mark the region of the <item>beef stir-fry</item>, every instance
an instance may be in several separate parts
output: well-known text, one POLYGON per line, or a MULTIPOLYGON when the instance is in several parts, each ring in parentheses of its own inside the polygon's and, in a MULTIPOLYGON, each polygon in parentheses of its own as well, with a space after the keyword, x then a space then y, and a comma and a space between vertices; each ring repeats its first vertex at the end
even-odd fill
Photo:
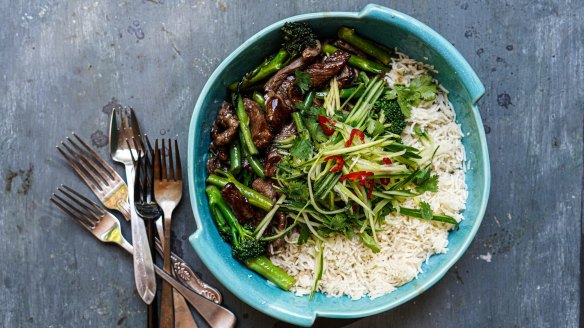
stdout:
POLYGON ((222 104, 212 128, 207 171, 209 175, 207 191, 212 214, 222 237, 232 245, 233 256, 287 291, 295 280, 270 262, 266 255, 274 254, 284 243, 283 237, 293 231, 298 235, 297 244, 303 244, 312 237, 316 242, 334 234, 343 234, 350 238, 356 236, 374 252, 379 251, 375 232, 381 218, 397 208, 408 216, 456 224, 452 218, 434 214, 425 205, 418 209, 400 208, 395 205, 400 198, 411 197, 417 192, 433 191, 438 182, 431 174, 429 165, 435 152, 405 146, 401 141, 400 136, 412 106, 433 98, 437 87, 429 76, 419 76, 407 86, 399 84, 389 87, 382 75, 388 71, 393 52, 357 35, 354 30, 343 27, 338 30, 338 39, 319 40, 309 26, 303 23, 286 23, 281 29, 283 36, 282 48, 258 67, 230 86, 231 100, 222 104))

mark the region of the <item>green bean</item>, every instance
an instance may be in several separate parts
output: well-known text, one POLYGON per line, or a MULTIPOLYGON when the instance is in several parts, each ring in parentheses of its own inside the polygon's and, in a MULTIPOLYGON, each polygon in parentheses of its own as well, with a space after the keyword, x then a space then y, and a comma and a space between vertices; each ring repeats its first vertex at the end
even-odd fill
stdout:
POLYGON ((242 157, 240 145, 238 141, 237 140, 231 145, 230 152, 230 167, 229 172, 233 174, 237 174, 241 170, 242 164, 242 157))
POLYGON ((251 131, 249 126, 250 124, 249 116, 247 115, 243 101, 242 95, 239 95, 237 101, 237 108, 236 113, 238 118, 240 122, 240 130, 242 137, 242 142, 244 142, 249 153, 253 155, 258 154, 259 152, 254 143, 251 135, 251 131))
POLYGON ((253 100, 257 102, 263 110, 265 110, 265 106, 264 99, 261 93, 255 90, 252 96, 253 100))
MULTIPOLYGON (((351 55, 349 59, 349 65, 353 66, 360 69, 373 73, 378 74, 389 71, 389 67, 361 57, 355 55, 351 55)), ((328 55, 331 55, 339 49, 329 44, 327 44, 322 47, 323 52, 328 55)))

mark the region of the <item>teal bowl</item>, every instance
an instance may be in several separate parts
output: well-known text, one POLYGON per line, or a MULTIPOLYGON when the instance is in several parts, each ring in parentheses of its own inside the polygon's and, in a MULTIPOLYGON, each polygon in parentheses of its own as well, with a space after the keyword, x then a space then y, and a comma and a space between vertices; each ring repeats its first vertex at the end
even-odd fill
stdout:
POLYGON ((376 314, 393 308, 421 294, 439 280, 465 252, 480 226, 487 204, 490 185, 490 170, 486 138, 476 102, 484 94, 484 87, 468 63, 452 45, 435 31, 413 18, 396 11, 376 5, 368 5, 360 12, 327 12, 307 14, 291 17, 273 24, 259 32, 240 46, 221 63, 206 83, 195 106, 190 125, 188 144, 188 177, 192 206, 197 228, 189 240, 202 261, 220 282, 241 300, 263 313, 283 321, 302 326, 311 326, 317 317, 342 318, 356 318, 376 314), (457 229, 449 234, 449 251, 445 254, 434 255, 422 268, 423 272, 414 280, 400 287, 392 293, 374 299, 364 298, 355 301, 346 297, 336 298, 318 294, 310 300, 279 289, 232 258, 230 248, 220 237, 211 218, 205 192, 207 150, 210 140, 209 132, 220 104, 224 99, 228 99, 227 86, 260 63, 266 55, 277 51, 281 42, 279 28, 287 21, 303 21, 309 23, 319 36, 334 36, 339 26, 355 27, 359 33, 388 47, 395 47, 417 60, 433 65, 437 70, 435 78, 450 91, 449 98, 453 106, 464 135, 463 142, 470 167, 465 177, 469 193, 463 220, 457 229))

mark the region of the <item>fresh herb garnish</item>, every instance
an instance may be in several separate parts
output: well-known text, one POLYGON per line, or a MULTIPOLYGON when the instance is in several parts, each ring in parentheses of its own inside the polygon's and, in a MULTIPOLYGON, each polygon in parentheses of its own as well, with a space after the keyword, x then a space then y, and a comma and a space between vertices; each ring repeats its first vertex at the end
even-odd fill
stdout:
POLYGON ((431 77, 427 75, 420 75, 412 80, 409 86, 398 84, 394 84, 395 93, 390 93, 385 96, 394 99, 394 94, 395 95, 402 112, 406 117, 409 117, 411 113, 411 108, 418 105, 422 100, 427 101, 433 100, 435 99, 437 87, 433 82, 431 77))
POLYGON ((296 71, 295 74, 295 83, 299 88, 301 90, 302 94, 306 93, 308 91, 312 84, 312 77, 310 73, 300 71, 296 71))
POLYGON ((309 159, 311 154, 312 154, 312 144, 308 138, 302 137, 296 137, 294 140, 290 149, 290 154, 295 157, 302 160, 307 160, 309 159))
POLYGON ((430 206, 427 202, 421 202, 420 205, 420 211, 422 218, 428 220, 432 220, 433 216, 432 210, 430 206))

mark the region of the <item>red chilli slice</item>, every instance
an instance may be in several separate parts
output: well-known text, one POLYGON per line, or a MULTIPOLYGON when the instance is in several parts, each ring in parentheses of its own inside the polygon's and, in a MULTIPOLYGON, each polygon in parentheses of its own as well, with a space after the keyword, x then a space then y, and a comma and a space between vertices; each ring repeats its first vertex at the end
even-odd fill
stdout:
POLYGON ((341 171, 344 165, 344 161, 342 156, 340 155, 333 155, 325 158, 324 159, 325 162, 331 160, 335 160, 335 165, 332 169, 331 167, 331 172, 337 172, 341 171))
POLYGON ((318 121, 325 135, 330 136, 334 133, 335 129, 334 128, 335 123, 331 120, 325 116, 321 115, 317 115, 317 121, 318 121))
POLYGON ((355 135, 357 135, 363 144, 365 136, 363 132, 361 130, 353 128, 351 131, 349 140, 345 143, 345 147, 349 147, 352 145, 355 135))

